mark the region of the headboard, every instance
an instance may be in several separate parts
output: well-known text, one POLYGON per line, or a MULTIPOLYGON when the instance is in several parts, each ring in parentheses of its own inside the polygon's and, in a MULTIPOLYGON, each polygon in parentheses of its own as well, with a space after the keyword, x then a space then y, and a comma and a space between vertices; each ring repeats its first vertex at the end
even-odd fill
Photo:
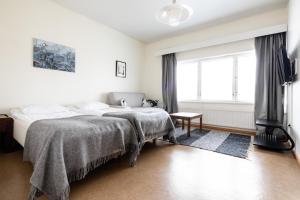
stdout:
POLYGON ((121 99, 125 99, 127 103, 128 106, 133 107, 141 107, 142 105, 142 101, 145 97, 145 95, 144 93, 130 92, 110 92, 112 93, 108 93, 107 98, 107 103, 110 105, 120 105, 120 103, 121 99))

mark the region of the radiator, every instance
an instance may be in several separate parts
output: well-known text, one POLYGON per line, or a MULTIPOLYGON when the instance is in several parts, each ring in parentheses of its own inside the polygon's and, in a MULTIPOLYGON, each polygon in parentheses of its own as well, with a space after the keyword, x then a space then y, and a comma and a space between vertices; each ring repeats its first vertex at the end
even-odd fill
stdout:
MULTIPOLYGON (((198 112, 203 114, 203 123, 206 124, 220 126, 232 127, 250 129, 255 129, 254 114, 254 112, 248 111, 231 111, 211 110, 197 110, 189 108, 183 108, 179 111, 186 112, 198 112)), ((192 121, 194 123, 199 123, 199 119, 198 121, 197 119, 192 121)))

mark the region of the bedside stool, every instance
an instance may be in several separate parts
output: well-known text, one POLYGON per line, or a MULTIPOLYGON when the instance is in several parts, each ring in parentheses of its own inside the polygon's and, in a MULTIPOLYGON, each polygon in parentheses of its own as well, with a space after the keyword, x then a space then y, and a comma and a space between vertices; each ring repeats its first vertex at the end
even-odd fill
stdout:
POLYGON ((6 153, 12 152, 17 150, 20 149, 20 145, 14 140, 13 135, 13 119, 8 116, 9 115, 4 114, 0 114, 0 150, 6 153))
POLYGON ((171 113, 170 116, 172 119, 178 120, 176 119, 181 119, 182 121, 182 128, 183 130, 185 125, 184 122, 186 119, 188 122, 187 128, 188 128, 187 136, 190 137, 191 121, 193 119, 199 118, 200 120, 200 127, 199 127, 202 132, 202 117, 203 117, 202 113, 197 113, 183 112, 180 112, 176 113, 171 113))

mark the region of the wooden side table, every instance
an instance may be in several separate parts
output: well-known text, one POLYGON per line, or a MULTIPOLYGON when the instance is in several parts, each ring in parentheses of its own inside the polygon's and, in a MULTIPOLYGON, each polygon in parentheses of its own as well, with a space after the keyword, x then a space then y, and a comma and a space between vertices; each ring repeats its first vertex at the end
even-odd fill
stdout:
POLYGON ((6 153, 12 152, 20 148, 20 144, 19 146, 13 137, 13 119, 8 116, 5 114, 0 114, 0 150, 1 150, 6 153))
POLYGON ((174 113, 170 114, 171 118, 176 120, 178 119, 182 120, 182 128, 183 130, 185 125, 184 122, 186 119, 188 122, 188 126, 187 124, 188 130, 187 134, 189 138, 190 136, 191 120, 194 119, 199 118, 200 120, 200 127, 199 127, 202 132, 202 114, 200 113, 181 112, 177 112, 179 113, 174 113))

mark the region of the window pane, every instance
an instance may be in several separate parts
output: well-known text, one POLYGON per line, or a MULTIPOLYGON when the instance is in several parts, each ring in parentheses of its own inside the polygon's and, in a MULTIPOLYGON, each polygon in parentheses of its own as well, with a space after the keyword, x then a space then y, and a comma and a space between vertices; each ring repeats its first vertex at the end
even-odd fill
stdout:
POLYGON ((177 70, 177 92, 178 100, 197 100, 198 94, 198 63, 196 62, 192 62, 190 63, 178 63, 177 70))
POLYGON ((201 96, 203 100, 212 100, 221 101, 232 100, 233 86, 233 58, 229 57, 225 58, 213 59, 212 60, 204 61, 202 62, 201 81, 201 96))
POLYGON ((238 57, 238 88, 237 93, 238 91, 238 95, 237 97, 238 101, 246 102, 250 102, 252 103, 254 102, 255 90, 255 80, 256 62, 255 53, 251 53, 246 55, 242 55, 238 57))

